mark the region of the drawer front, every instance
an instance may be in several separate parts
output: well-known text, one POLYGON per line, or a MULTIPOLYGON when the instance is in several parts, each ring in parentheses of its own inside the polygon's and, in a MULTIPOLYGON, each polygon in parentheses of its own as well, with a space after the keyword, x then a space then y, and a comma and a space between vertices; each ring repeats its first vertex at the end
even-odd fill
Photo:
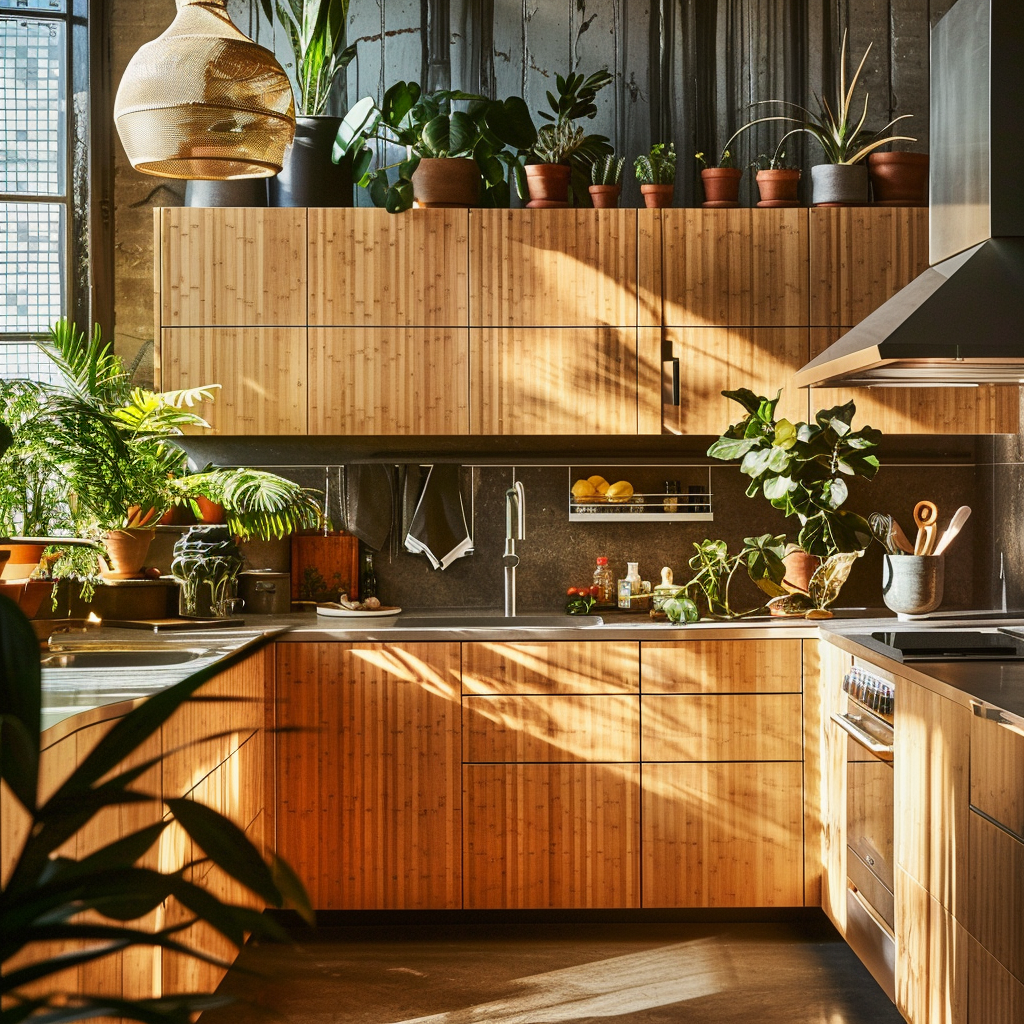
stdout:
POLYGON ((464 762, 634 762, 639 760, 639 700, 636 696, 614 695, 588 696, 558 695, 554 696, 472 696, 462 698, 464 762))
POLYGON ((464 694, 594 694, 637 693, 639 689, 639 644, 627 642, 548 642, 526 643, 482 642, 462 644, 464 694))
POLYGON ((647 642, 641 644, 641 677, 643 693, 751 693, 800 692, 802 688, 802 645, 800 640, 727 640, 715 641, 647 642))
POLYGON ((696 694, 687 695, 644 696, 641 700, 642 761, 800 761, 802 757, 802 699, 800 694, 696 694))
POLYGON ((1024 985, 1010 974, 973 936, 967 936, 969 989, 968 995, 967 1024, 991 1024, 996 1021, 1002 1024, 1024 1024, 1024 985))
POLYGON ((968 926, 971 933, 1018 981, 1024 982, 1024 844, 977 814, 970 815, 970 880, 968 910, 968 926))
POLYGON ((970 799, 973 806, 1024 840, 1024 735, 998 723, 974 715, 971 719, 970 769, 970 799))

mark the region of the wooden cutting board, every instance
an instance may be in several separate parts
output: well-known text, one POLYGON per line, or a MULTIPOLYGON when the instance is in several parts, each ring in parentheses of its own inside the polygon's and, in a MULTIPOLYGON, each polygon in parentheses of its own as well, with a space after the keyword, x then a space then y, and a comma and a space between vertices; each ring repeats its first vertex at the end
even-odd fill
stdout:
POLYGON ((294 534, 291 541, 291 596, 293 601, 315 601, 319 603, 337 600, 340 593, 346 592, 352 600, 358 600, 359 572, 359 540, 353 535, 340 530, 326 535, 322 533, 294 534))

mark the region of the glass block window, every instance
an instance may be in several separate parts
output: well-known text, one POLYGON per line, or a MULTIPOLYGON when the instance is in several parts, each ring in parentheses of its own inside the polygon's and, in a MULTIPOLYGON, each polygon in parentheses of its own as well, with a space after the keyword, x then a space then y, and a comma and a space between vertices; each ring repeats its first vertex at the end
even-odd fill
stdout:
POLYGON ((33 342, 0 342, 0 378, 7 379, 26 378, 47 383, 56 384, 60 382, 61 375, 56 366, 44 352, 33 342))
POLYGON ((0 0, 0 10, 20 10, 46 12, 63 13, 66 9, 65 0, 0 0))
POLYGON ((67 88, 66 77, 66 27, 63 22, 49 19, 22 20, 6 17, 0 19, 0 98, 4 115, 0 126, 0 192, 55 196, 65 193, 66 161, 67 88))
POLYGON ((66 208, 64 204, 50 203, 6 203, 0 203, 0 334, 28 334, 45 333, 64 310, 66 254, 66 208))

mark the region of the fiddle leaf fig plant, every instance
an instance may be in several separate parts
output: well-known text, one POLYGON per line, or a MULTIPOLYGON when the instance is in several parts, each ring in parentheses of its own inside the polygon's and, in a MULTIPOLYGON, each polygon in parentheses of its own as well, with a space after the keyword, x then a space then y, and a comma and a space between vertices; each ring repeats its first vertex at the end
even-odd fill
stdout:
POLYGON ((772 400, 746 389, 722 392, 745 408, 747 415, 732 426, 707 450, 710 457, 739 464, 740 471, 751 479, 746 492, 751 498, 760 493, 788 517, 795 516, 801 525, 797 541, 803 551, 824 558, 835 554, 861 552, 873 539, 868 522, 862 516, 841 507, 849 496, 848 479, 855 477, 873 479, 880 465, 873 451, 883 437, 880 431, 869 426, 855 431, 851 425, 856 411, 855 402, 818 411, 813 424, 774 418, 781 391, 772 400))

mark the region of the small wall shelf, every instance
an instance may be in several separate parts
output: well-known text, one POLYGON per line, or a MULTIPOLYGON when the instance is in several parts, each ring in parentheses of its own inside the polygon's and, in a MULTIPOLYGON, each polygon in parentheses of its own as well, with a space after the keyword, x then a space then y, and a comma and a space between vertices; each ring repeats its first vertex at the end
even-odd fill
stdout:
POLYGON ((709 522, 714 521, 710 467, 692 467, 667 466, 663 467, 644 467, 644 469, 660 468, 674 473, 684 469, 700 469, 707 473, 707 483, 698 490, 691 484, 685 493, 673 494, 635 491, 631 497, 618 499, 601 496, 578 498, 572 494, 572 485, 585 471, 575 467, 569 467, 568 484, 568 521, 596 524, 606 522, 637 522, 660 523, 685 522, 709 522))

